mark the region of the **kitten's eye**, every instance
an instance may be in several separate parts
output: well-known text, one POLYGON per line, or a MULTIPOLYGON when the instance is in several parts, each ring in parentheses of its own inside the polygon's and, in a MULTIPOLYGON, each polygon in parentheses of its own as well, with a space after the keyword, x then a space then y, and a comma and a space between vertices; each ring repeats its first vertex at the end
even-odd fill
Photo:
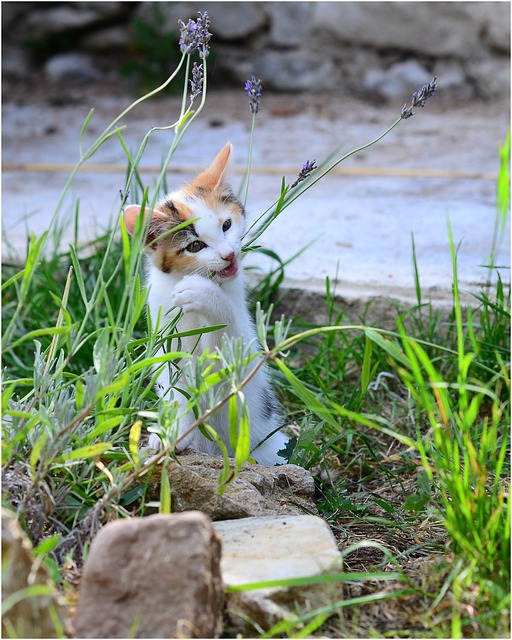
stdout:
POLYGON ((204 242, 197 240, 195 240, 186 247, 187 252, 196 253, 207 247, 207 246, 204 242))
POLYGON ((227 219, 223 224, 222 228, 223 232, 225 232, 230 228, 232 223, 231 224, 231 219, 227 219))

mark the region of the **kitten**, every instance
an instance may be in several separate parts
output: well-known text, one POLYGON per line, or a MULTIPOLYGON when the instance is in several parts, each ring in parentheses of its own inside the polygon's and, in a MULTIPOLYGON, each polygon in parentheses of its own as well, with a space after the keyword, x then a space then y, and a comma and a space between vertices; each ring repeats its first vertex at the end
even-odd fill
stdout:
MULTIPOLYGON (((151 217, 147 239, 146 254, 148 258, 148 302, 154 324, 161 312, 160 327, 165 326, 181 309, 183 314, 174 330, 180 332, 218 324, 227 325, 222 329, 201 335, 182 338, 181 350, 198 355, 207 349, 213 353, 221 344, 223 335, 239 337, 256 352, 259 344, 246 304, 243 270, 240 265, 241 239, 245 229, 245 210, 225 181, 225 171, 233 148, 228 142, 205 171, 183 188, 168 195, 158 203, 152 212, 146 211, 151 217), (198 219, 184 228, 158 239, 165 232, 189 219, 198 219)), ((288 439, 279 429, 281 422, 281 409, 268 380, 268 372, 265 364, 243 389, 250 418, 251 454, 260 464, 271 465, 286 462, 277 452, 284 448, 288 439)), ((157 390, 162 397, 176 399, 179 404, 179 435, 183 434, 194 421, 193 411, 186 413, 187 401, 179 389, 186 389, 184 379, 172 388, 168 369, 164 369, 158 379, 157 390)), ((219 447, 196 429, 179 442, 179 451, 189 447, 207 453, 219 453, 219 447)), ((223 406, 208 421, 233 455, 229 444, 227 407, 223 406)), ((141 208, 137 205, 126 206, 124 217, 127 230, 132 234, 141 208)), ((149 447, 159 450, 161 444, 157 434, 150 434, 149 447)), ((258 362, 254 358, 249 365, 250 370, 258 362)))

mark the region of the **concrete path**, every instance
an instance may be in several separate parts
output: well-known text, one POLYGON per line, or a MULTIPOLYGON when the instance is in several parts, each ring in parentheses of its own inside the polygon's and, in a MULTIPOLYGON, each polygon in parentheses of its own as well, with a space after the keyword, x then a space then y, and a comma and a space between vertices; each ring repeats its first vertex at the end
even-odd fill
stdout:
MULTIPOLYGON (((498 168, 498 145, 504 142, 510 119, 504 106, 463 105, 446 107, 437 96, 377 145, 351 158, 288 207, 261 239, 261 245, 277 252, 285 261, 310 242, 306 251, 286 268, 286 285, 324 292, 326 276, 338 279, 337 292, 351 299, 366 299, 377 294, 415 302, 411 241, 413 235, 424 294, 441 304, 450 299, 452 277, 447 226, 449 218, 458 248, 460 287, 471 292, 489 276, 483 265, 489 253, 496 210, 496 179, 498 168)), ((80 130, 90 107, 96 108, 84 139, 84 149, 130 101, 130 97, 92 97, 79 103, 56 107, 41 103, 5 103, 3 109, 3 165, 2 226, 11 249, 4 249, 4 259, 14 251, 22 261, 28 229, 40 234, 46 229, 77 156, 80 130)), ((305 161, 315 158, 318 164, 337 146, 344 153, 375 138, 397 118, 402 105, 385 106, 371 105, 340 96, 266 96, 258 115, 248 205, 249 218, 254 219, 278 198, 282 175, 290 184, 305 161)), ((171 163, 168 179, 169 189, 179 186, 207 164, 228 139, 236 147, 231 177, 236 190, 244 173, 251 117, 243 92, 211 92, 202 114, 187 132, 171 163)), ((79 241, 84 242, 115 221, 119 211, 119 190, 123 188, 127 163, 119 141, 114 136, 78 174, 61 211, 63 249, 73 238, 75 202, 79 200, 79 241)), ((142 103, 124 119, 124 140, 134 153, 149 127, 170 124, 180 111, 176 97, 142 103)), ((172 139, 171 131, 154 133, 141 164, 141 176, 151 186, 172 139)), ((252 253, 245 263, 269 269, 270 261, 252 253)), ((510 266, 508 230, 498 264, 510 266)), ((502 269, 502 278, 509 280, 509 269, 502 269)))

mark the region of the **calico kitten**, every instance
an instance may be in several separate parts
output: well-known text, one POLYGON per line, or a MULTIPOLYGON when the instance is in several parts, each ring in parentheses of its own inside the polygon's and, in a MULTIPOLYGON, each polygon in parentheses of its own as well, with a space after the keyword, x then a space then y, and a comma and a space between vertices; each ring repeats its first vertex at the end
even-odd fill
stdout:
MULTIPOLYGON (((207 349, 212 352, 221 345, 223 335, 243 337, 244 343, 256 351, 258 343, 254 327, 248 311, 245 297, 244 274, 240 264, 241 239, 245 229, 245 210, 225 181, 225 171, 233 148, 228 142, 205 171, 183 188, 168 195, 156 205, 155 210, 143 213, 151 216, 147 240, 146 254, 148 258, 148 302, 154 324, 161 313, 160 327, 165 326, 180 309, 184 312, 175 330, 180 332, 218 324, 227 325, 223 329, 205 334, 182 338, 181 350, 198 355, 207 349), (190 219, 197 219, 193 223, 175 232, 158 239, 165 232, 190 219)), ((278 430, 281 425, 280 406, 269 383, 267 370, 264 365, 244 388, 247 407, 249 411, 251 436, 251 454, 260 464, 271 465, 286 462, 277 452, 284 448, 289 439, 278 430)), ((164 369, 158 380, 158 392, 163 397, 176 399, 179 404, 179 433, 183 434, 194 421, 193 412, 186 413, 187 399, 179 390, 187 388, 183 379, 172 389, 168 370, 164 369)), ((188 447, 207 453, 219 453, 219 447, 196 429, 179 443, 179 451, 188 447)), ((233 454, 229 446, 227 407, 222 407, 208 422, 233 454)), ((141 210, 139 205, 126 206, 124 217, 127 230, 132 233, 141 210)), ((158 450, 161 444, 157 435, 151 434, 149 442, 150 447, 158 450)), ((249 368, 257 363, 253 359, 249 368)))

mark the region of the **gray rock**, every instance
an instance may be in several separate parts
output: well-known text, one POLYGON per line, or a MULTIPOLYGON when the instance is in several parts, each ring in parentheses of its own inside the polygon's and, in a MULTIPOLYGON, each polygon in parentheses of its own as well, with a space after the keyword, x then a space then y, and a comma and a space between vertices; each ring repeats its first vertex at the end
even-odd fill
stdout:
POLYGON ((496 100, 506 100, 510 95, 510 60, 506 57, 483 60, 471 60, 467 66, 467 74, 474 84, 476 95, 481 98, 496 100))
POLYGON ((26 535, 22 530, 14 514, 2 508, 2 607, 7 607, 9 600, 12 604, 4 611, 2 618, 2 637, 35 638, 53 638, 62 637, 62 630, 67 628, 67 612, 45 566, 33 555, 32 546, 26 535), (34 586, 46 589, 43 595, 23 597, 16 602, 16 597, 22 590, 34 586))
POLYGON ((225 5, 221 3, 207 3, 202 3, 203 9, 208 11, 212 22, 212 31, 218 39, 227 40, 238 40, 250 36, 265 27, 267 23, 267 19, 261 5, 258 3, 249 2, 245 3, 231 3, 228 10, 225 5))
POLYGON ((394 49, 439 57, 445 55, 461 58, 478 53, 481 48, 480 32, 481 25, 475 15, 485 6, 485 11, 489 11, 489 4, 484 2, 468 3, 457 2, 453 3, 405 2, 394 3, 384 2, 372 2, 368 3, 350 2, 341 3, 317 2, 314 6, 314 28, 330 33, 342 42, 351 43, 376 49, 394 49))
POLYGON ((276 48, 281 48, 298 47, 306 43, 311 36, 311 28, 310 21, 313 11, 312 3, 308 2, 268 2, 261 5, 270 19, 270 44, 276 48))
POLYGON ((23 36, 25 40, 29 35, 31 39, 44 39, 58 34, 84 30, 90 28, 94 25, 117 15, 122 14, 124 10, 122 2, 78 2, 76 3, 62 3, 58 4, 48 3, 37 3, 38 8, 27 12, 23 22, 23 36))
POLYGON ((415 60, 409 60, 402 63, 398 63, 394 65, 389 69, 384 71, 378 70, 372 70, 367 73, 363 81, 362 87, 365 92, 388 100, 395 99, 406 101, 418 87, 430 81, 433 76, 428 72, 415 60))
POLYGON ((85 82, 98 80, 101 76, 100 72, 93 64, 89 56, 83 53, 62 53, 52 57, 44 64, 44 72, 50 81, 54 83, 72 81, 85 82))
MULTIPOLYGON (((326 522, 319 517, 305 516, 266 517, 214 523, 215 530, 221 537, 223 551, 221 565, 223 579, 225 586, 238 586, 257 582, 316 576, 341 569, 340 555, 336 541, 326 522)), ((230 592, 227 596, 227 607, 230 624, 242 631, 244 616, 266 630, 281 619, 290 617, 297 611, 306 612, 332 599, 336 592, 332 584, 321 584, 290 588, 285 586, 230 592)))
POLYGON ((2 59, 2 72, 3 78, 11 78, 20 79, 29 77, 31 70, 31 61, 27 52, 18 46, 11 46, 4 44, 2 59))
POLYGON ((510 3, 500 2, 493 4, 492 12, 487 5, 486 17, 487 23, 484 35, 483 41, 492 48, 504 53, 510 53, 510 3))
POLYGON ((128 47, 132 38, 129 27, 125 25, 118 25, 93 31, 91 34, 87 35, 82 38, 81 45, 85 50, 100 51, 107 51, 111 49, 115 49, 128 47))
MULTIPOLYGON (((217 492, 217 480, 223 467, 222 457, 195 452, 185 452, 178 457, 178 462, 172 461, 167 465, 170 480, 173 512, 200 510, 214 520, 224 520, 276 514, 297 515, 305 512, 317 514, 317 510, 313 500, 315 489, 314 480, 308 471, 296 465, 284 465, 275 467, 247 464, 243 466, 237 479, 229 483, 224 493, 219 496, 217 492)), ((151 477, 146 495, 147 500, 159 500, 161 465, 151 477)))
POLYGON ((209 520, 202 513, 160 515, 114 521, 102 528, 92 543, 84 569, 76 612, 73 622, 78 637, 91 638, 122 638, 131 637, 164 638, 217 637, 221 634, 224 596, 220 570, 220 542, 209 520))
POLYGON ((457 61, 442 61, 435 65, 433 73, 439 79, 440 85, 440 91, 443 99, 447 98, 457 100, 465 100, 474 98, 475 92, 472 86, 467 82, 467 78, 462 63, 457 61))
POLYGON ((308 90, 313 91, 329 91, 337 87, 338 72, 332 60, 316 53, 301 50, 285 51, 266 50, 248 60, 237 63, 234 73, 241 80, 253 74, 262 79, 264 89, 269 89, 292 92, 308 90))
POLYGON ((267 18, 259 3, 248 2, 242 3, 230 3, 228 11, 224 3, 214 2, 186 2, 156 3, 148 2, 139 4, 136 13, 137 18, 145 23, 153 26, 163 33, 179 33, 178 19, 186 23, 189 18, 193 19, 197 17, 198 12, 207 12, 211 21, 211 31, 215 38, 222 40, 239 40, 247 37, 263 28, 267 23, 267 18))

